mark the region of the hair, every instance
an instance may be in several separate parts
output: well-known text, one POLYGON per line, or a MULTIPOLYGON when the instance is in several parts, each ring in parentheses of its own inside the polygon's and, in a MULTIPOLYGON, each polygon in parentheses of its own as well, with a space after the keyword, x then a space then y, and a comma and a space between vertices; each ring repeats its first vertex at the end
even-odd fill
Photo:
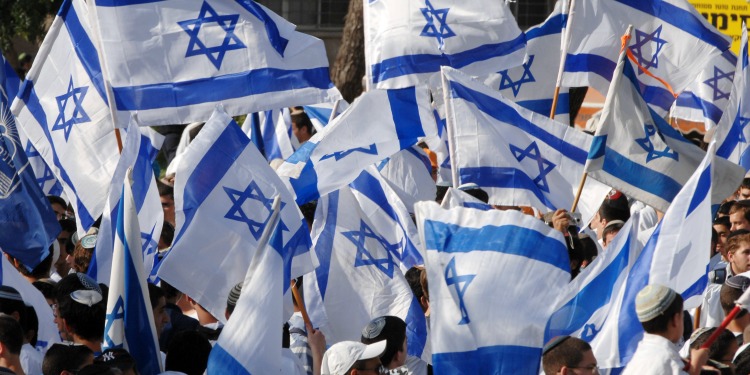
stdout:
POLYGON ((736 201, 731 200, 721 204, 717 212, 717 215, 722 215, 727 216, 734 205, 736 201))
POLYGON ((412 267, 404 274, 405 278, 409 285, 415 297, 419 299, 424 295, 420 281, 421 275, 421 270, 425 268, 421 267, 412 267))
POLYGON ((600 218, 606 220, 607 222, 615 220, 621 220, 626 223, 630 217, 630 213, 627 198, 625 195, 619 192, 611 193, 602 203, 598 211, 600 218))
POLYGON ((61 206, 65 209, 67 209, 68 205, 68 204, 64 199, 59 196, 52 195, 48 195, 47 198, 51 207, 52 204, 57 204, 61 206))
POLYGON ((50 272, 53 262, 53 255, 52 246, 51 244, 49 253, 37 266, 30 270, 22 263, 20 259, 11 256, 11 258, 18 261, 19 265, 18 267, 14 267, 24 276, 29 277, 35 279, 39 279, 49 277, 50 272))
POLYGON ((741 200, 734 203, 729 211, 729 215, 732 215, 736 213, 740 212, 746 221, 750 222, 750 200, 741 200))
POLYGON ((165 371, 177 371, 182 372, 188 375, 202 375, 206 369, 209 355, 211 351, 212 347, 208 339, 207 339, 197 332, 193 331, 183 331, 175 334, 169 345, 166 358, 165 367, 165 371))
POLYGON ((38 333, 39 325, 38 317, 35 310, 33 306, 25 306, 25 313, 21 317, 19 321, 23 330, 24 336, 29 342, 32 346, 36 346, 37 342, 38 333))
POLYGON ((164 280, 161 280, 160 285, 160 287, 164 293, 165 299, 169 300, 173 300, 179 297, 179 296, 183 293, 164 280))
POLYGON ((590 263, 598 256, 598 249, 596 243, 592 238, 587 235, 583 236, 584 235, 579 234, 579 239, 582 245, 583 249, 584 256, 584 260, 590 263))
POLYGON ((102 301, 90 306, 76 302, 71 298, 70 294, 77 290, 83 290, 87 289, 79 279, 77 274, 69 274, 59 281, 57 288, 57 298, 59 317, 63 319, 75 335, 87 340, 98 341, 102 339, 104 332, 106 309, 106 297, 104 291, 102 291, 102 301))
POLYGON ((375 337, 370 338, 362 336, 360 341, 365 344, 370 344, 384 340, 386 340, 386 347, 383 353, 380 357, 381 362, 384 366, 388 366, 393 360, 398 352, 402 351, 404 341, 406 338, 406 323, 400 318, 393 316, 384 316, 385 324, 380 333, 375 337))
MULTIPOLYGON (((728 314, 736 305, 735 301, 741 297, 743 293, 742 289, 735 288, 725 283, 721 285, 720 292, 720 301, 721 307, 725 314, 728 314)), ((736 317, 735 319, 744 316, 748 311, 743 309, 736 317)))
POLYGON ((92 257, 93 257, 94 249, 90 249, 84 248, 80 240, 79 240, 74 249, 72 255, 74 259, 73 269, 77 272, 83 273, 87 273, 92 257))
MULTIPOLYGON (((717 231, 712 227, 711 226, 712 233, 711 237, 711 241, 713 245, 718 244, 719 240, 719 236, 717 231)), ((712 252, 714 248, 712 246, 712 252)))
POLYGON ((423 296, 429 301, 430 297, 429 296, 428 282, 427 273, 426 269, 422 269, 420 275, 420 284, 422 288, 423 296))
POLYGON ((160 239, 168 246, 171 246, 174 238, 175 233, 175 229, 173 225, 170 223, 166 221, 164 221, 160 235, 160 239))
POLYGON ((726 251, 733 254, 735 252, 740 248, 742 243, 750 243, 750 233, 735 234, 736 231, 729 234, 726 243, 726 251))
POLYGON ((158 304, 160 298, 165 298, 165 294, 163 290, 156 285, 151 283, 147 283, 148 291, 149 293, 150 303, 153 310, 158 304))
POLYGON ((174 197, 174 191, 173 187, 166 184, 157 179, 156 182, 158 191, 160 196, 168 196, 173 199, 174 197))
POLYGON ((545 375, 552 375, 557 373, 563 366, 568 367, 577 367, 583 359, 583 354, 588 351, 592 350, 591 346, 586 342, 580 339, 573 337, 569 337, 556 346, 544 353, 542 357, 542 365, 545 375))
MULTIPOLYGON (((709 359, 720 361, 726 356, 733 342, 737 342, 735 336, 729 331, 723 330, 716 340, 709 348, 709 359)), ((714 328, 710 328, 704 331, 690 343, 690 349, 698 349, 707 341, 709 337, 716 329, 715 326, 714 328)))
POLYGON ((714 218, 713 225, 719 225, 724 226, 728 231, 731 227, 731 223, 729 217, 725 216, 714 218))
POLYGON ((290 115, 291 120, 293 124, 297 125, 297 128, 306 128, 309 134, 311 135, 315 133, 315 130, 311 121, 309 117, 304 111, 296 113, 290 115))
POLYGON ((58 375, 63 371, 68 371, 73 372, 82 368, 90 357, 93 358, 94 353, 86 345, 70 345, 55 343, 47 350, 43 360, 42 367, 43 375, 58 375))
POLYGON ((617 222, 615 223, 607 224, 607 225, 603 230, 602 234, 602 238, 606 238, 609 234, 613 233, 617 233, 623 228, 624 224, 624 223, 617 222))
POLYGON ((664 312, 651 320, 641 323, 644 329, 648 333, 662 333, 667 331, 670 322, 676 314, 682 314, 683 306, 683 300, 681 296, 677 294, 672 302, 664 312))
POLYGON ((6 346, 9 352, 14 355, 19 355, 23 344, 23 332, 20 324, 13 317, 6 315, 0 315, 0 343, 6 346))
MULTIPOLYGON (((11 315, 16 311, 21 319, 25 313, 26 307, 22 300, 16 300, 8 298, 0 298, 0 313, 11 315)), ((20 299, 21 298, 20 294, 16 289, 9 286, 1 286, 9 292, 13 292, 18 293, 20 299)))
POLYGON ((735 374, 750 374, 750 350, 746 349, 736 355, 738 356, 732 361, 735 366, 735 374))
POLYGON ((47 299, 55 300, 56 298, 55 291, 57 283, 50 279, 43 279, 32 282, 33 286, 41 292, 43 296, 47 299))
POLYGON ((741 188, 750 188, 750 178, 747 178, 747 177, 743 179, 741 184, 740 187, 741 188))
POLYGON ((302 214, 308 225, 308 229, 311 230, 314 219, 317 206, 317 201, 313 201, 300 205, 299 208, 302 214))

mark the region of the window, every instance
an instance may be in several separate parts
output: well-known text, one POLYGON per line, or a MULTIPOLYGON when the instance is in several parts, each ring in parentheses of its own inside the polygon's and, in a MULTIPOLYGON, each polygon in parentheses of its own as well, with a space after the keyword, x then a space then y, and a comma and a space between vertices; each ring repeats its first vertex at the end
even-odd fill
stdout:
POLYGON ((349 0, 258 0, 258 3, 262 4, 291 22, 301 27, 324 28, 342 28, 344 24, 344 18, 348 9, 349 0))

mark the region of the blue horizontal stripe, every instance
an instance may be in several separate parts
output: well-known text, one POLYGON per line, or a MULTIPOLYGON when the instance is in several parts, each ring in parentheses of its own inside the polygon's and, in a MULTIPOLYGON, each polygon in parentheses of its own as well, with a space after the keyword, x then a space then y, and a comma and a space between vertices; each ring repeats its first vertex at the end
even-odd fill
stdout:
POLYGON ((83 67, 103 101, 108 103, 101 66, 99 59, 97 50, 89 36, 84 29, 79 18, 70 2, 66 2, 63 6, 59 15, 63 20, 73 45, 72 46, 83 67))
POLYGON ((568 54, 566 58, 564 72, 591 72, 611 81, 614 70, 616 66, 616 62, 602 56, 594 54, 588 54, 583 53, 579 54, 568 54))
POLYGON ((620 154, 608 146, 604 160, 603 170, 628 184, 645 191, 669 202, 670 203, 683 186, 681 184, 669 176, 639 164, 620 154))
POLYGON ((96 0, 96 6, 107 7, 115 7, 133 5, 145 4, 152 3, 163 2, 166 0, 96 0))
MULTIPOLYGON (((517 101, 516 104, 531 111, 545 116, 549 116, 552 106, 553 99, 538 99, 536 100, 527 100, 517 101)), ((556 109, 556 115, 569 114, 569 93, 561 93, 558 97, 558 101, 556 109)))
POLYGON ((542 24, 538 26, 532 28, 526 31, 526 35, 527 43, 532 40, 540 37, 557 34, 560 34, 563 27, 566 23, 567 15, 563 14, 558 14, 553 17, 547 20, 542 24))
POLYGON ((459 69, 474 63, 511 54, 524 48, 526 44, 525 34, 521 33, 515 39, 493 44, 488 44, 454 54, 419 54, 399 56, 387 59, 375 64, 371 65, 372 79, 375 84, 389 79, 411 74, 438 72, 441 66, 448 66, 459 69))
POLYGON ((188 81, 160 83, 139 86, 113 87, 116 102, 118 110, 127 111, 179 107, 204 103, 216 102, 266 93, 298 90, 311 87, 323 90, 333 88, 329 75, 328 67, 300 70, 284 70, 272 68, 266 68, 219 76, 188 81))
POLYGON ((561 154, 580 164, 585 163, 587 152, 589 150, 584 150, 553 135, 546 129, 530 121, 524 117, 513 107, 505 102, 471 89, 456 82, 450 82, 450 93, 452 98, 459 98, 470 102, 476 105, 478 109, 495 119, 506 124, 520 129, 528 133, 530 137, 536 138, 561 154))
POLYGON ((432 360, 435 374, 538 374, 541 361, 542 349, 532 347, 505 345, 497 346, 481 347, 473 351, 445 353, 433 353, 432 360))
POLYGON ((459 168, 459 179, 462 184, 471 183, 476 183, 479 187, 518 189, 525 190, 532 194, 543 204, 552 211, 558 208, 549 201, 547 197, 524 171, 516 168, 508 167, 473 167, 469 168, 459 168))
POLYGON ((478 228, 467 227, 431 220, 425 220, 425 232, 426 250, 436 249, 440 252, 451 253, 467 253, 473 251, 490 251, 524 257, 535 261, 542 262, 566 272, 570 272, 570 267, 567 246, 560 240, 529 228, 513 225, 488 225, 478 228))
POLYGON ((676 103, 678 107, 681 107, 701 110, 704 117, 710 120, 714 123, 718 123, 723 113, 723 110, 716 106, 713 102, 704 100, 698 96, 691 92, 683 92, 678 97, 676 103))

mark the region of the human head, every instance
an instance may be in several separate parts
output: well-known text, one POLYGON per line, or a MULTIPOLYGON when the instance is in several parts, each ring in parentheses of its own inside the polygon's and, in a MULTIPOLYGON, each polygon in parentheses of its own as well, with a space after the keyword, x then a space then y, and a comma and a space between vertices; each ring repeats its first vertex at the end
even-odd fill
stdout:
POLYGON ((303 110, 299 109, 300 110, 295 109, 295 110, 291 112, 292 131, 294 135, 297 139, 300 144, 302 144, 310 139, 315 132, 313 125, 309 117, 303 110))
POLYGON ((23 344, 23 332, 20 323, 10 316, 3 314, 0 317, 0 345, 2 346, 0 352, 0 359, 4 359, 7 361, 13 358, 17 359, 20 354, 21 348, 23 344))
POLYGON ((750 200, 742 200, 737 202, 730 208, 729 215, 732 232, 733 231, 744 229, 750 230, 750 200))
POLYGON ((164 220, 175 226, 175 214, 174 195, 174 191, 173 187, 163 183, 159 180, 156 180, 157 186, 164 215, 164 220))
POLYGON ((361 335, 361 342, 365 344, 370 344, 386 340, 386 349, 380 357, 381 363, 388 369, 394 369, 405 365, 407 355, 406 344, 406 323, 400 318, 393 316, 383 316, 371 320, 363 329, 361 335))
POLYGON ((716 232, 718 236, 717 240, 716 249, 721 254, 725 260, 727 256, 726 251, 726 244, 727 238, 730 232, 731 224, 729 219, 726 215, 725 217, 718 217, 714 220, 713 224, 713 228, 716 232))
POLYGON ((87 273, 95 248, 98 235, 96 234, 87 234, 81 238, 75 246, 72 256, 73 260, 73 264, 71 266, 76 272, 87 273))
POLYGON ((744 178, 738 191, 738 199, 741 200, 745 200, 750 199, 750 178, 744 178))
MULTIPOLYGON (((735 307, 735 303, 750 286, 750 279, 744 276, 738 276, 734 276, 727 279, 720 289, 720 302, 722 309, 726 315, 735 307)), ((748 324, 743 324, 744 320, 750 322, 750 316, 747 311, 743 309, 740 313, 736 315, 734 320, 739 322, 744 327, 748 324)))
POLYGON ((542 364, 543 370, 545 375, 565 374, 577 374, 579 369, 582 374, 586 370, 590 370, 597 367, 597 362, 593 354, 591 346, 586 342, 580 339, 569 336, 559 336, 549 341, 543 349, 542 364))
POLYGON ((21 295, 15 288, 5 285, 0 285, 0 312, 13 318, 17 321, 20 321, 26 310, 24 302, 21 295))
POLYGON ((112 349, 108 349, 103 352, 101 356, 97 357, 93 362, 97 364, 102 364, 112 368, 117 368, 125 375, 137 375, 137 365, 135 360, 127 350, 120 348, 116 348, 112 349))
POLYGON ((162 230, 159 238, 159 242, 157 246, 159 250, 167 249, 167 248, 171 247, 174 237, 174 232, 175 228, 171 223, 165 220, 163 223, 162 230))
POLYGON ((152 308, 156 332, 156 336, 159 337, 170 320, 169 315, 166 309, 166 300, 165 295, 161 288, 151 283, 147 283, 149 292, 150 303, 152 308))
POLYGON ((80 273, 76 273, 65 276, 57 285, 58 314, 66 332, 72 335, 73 341, 77 341, 76 337, 80 339, 96 342, 101 342, 104 332, 106 301, 103 297, 102 291, 98 284, 87 275, 80 273))
POLYGON ((719 208, 717 212, 717 218, 720 217, 727 217, 729 216, 729 212, 736 201, 732 200, 730 200, 723 202, 719 207, 719 208))
POLYGON ((424 266, 416 266, 409 269, 404 275, 414 295, 420 303, 420 304, 424 313, 427 311, 428 305, 424 302, 426 302, 420 281, 421 277, 422 270, 424 270, 424 266))
POLYGON ((58 220, 67 219, 67 202, 62 198, 58 196, 50 195, 47 198, 53 211, 54 211, 58 220))
MULTIPOLYGON (((735 336, 730 332, 726 330, 723 330, 717 339, 709 348, 709 359, 728 365, 731 365, 735 354, 739 346, 735 336)), ((717 329, 713 327, 711 328, 703 328, 694 332, 690 339, 690 349, 698 349, 707 341, 711 334, 717 329)))
POLYGON ((635 300, 637 316, 647 334, 648 333, 662 336, 675 343, 682 337, 684 328, 683 325, 683 312, 682 314, 683 301, 681 296, 673 290, 665 286, 655 284, 645 286, 637 295, 635 300))
POLYGON ((727 261, 731 264, 732 273, 736 275, 750 270, 750 231, 744 230, 730 232, 726 242, 727 261))
POLYGON ((602 203, 590 225, 592 229, 595 229, 598 238, 603 238, 603 230, 607 223, 614 220, 620 220, 626 223, 630 216, 628 201, 626 196, 617 190, 611 190, 607 197, 602 203))
POLYGON ((55 343, 47 351, 43 359, 42 368, 43 375, 72 375, 82 368, 93 363, 94 357, 94 353, 87 347, 83 345, 70 345, 55 343))
POLYGON ((367 345, 362 343, 351 341, 342 341, 331 346, 324 354, 321 367, 321 375, 347 375, 370 374, 378 374, 380 366, 380 357, 386 349, 386 342, 384 340, 379 342, 367 345))
POLYGON ((605 247, 609 244, 612 240, 617 235, 624 225, 624 222, 620 220, 612 220, 605 225, 602 234, 603 243, 605 247))
POLYGON ((182 372, 188 375, 202 375, 206 369, 209 355, 212 348, 209 340, 204 337, 197 332, 193 331, 183 331, 175 334, 168 347, 165 365, 165 370, 182 372))
POLYGON ((227 300, 225 314, 226 319, 228 320, 235 308, 238 300, 240 296, 244 282, 238 282, 230 291, 227 300))

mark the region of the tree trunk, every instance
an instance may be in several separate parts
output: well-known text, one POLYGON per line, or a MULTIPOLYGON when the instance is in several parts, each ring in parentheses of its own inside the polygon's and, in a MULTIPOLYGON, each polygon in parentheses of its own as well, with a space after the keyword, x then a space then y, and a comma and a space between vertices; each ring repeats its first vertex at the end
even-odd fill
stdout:
POLYGON ((337 86, 344 98, 350 103, 363 92, 362 79, 365 73, 364 33, 363 10, 363 0, 350 0, 347 14, 345 18, 345 25, 343 30, 341 44, 336 57, 331 74, 333 83, 337 86))

